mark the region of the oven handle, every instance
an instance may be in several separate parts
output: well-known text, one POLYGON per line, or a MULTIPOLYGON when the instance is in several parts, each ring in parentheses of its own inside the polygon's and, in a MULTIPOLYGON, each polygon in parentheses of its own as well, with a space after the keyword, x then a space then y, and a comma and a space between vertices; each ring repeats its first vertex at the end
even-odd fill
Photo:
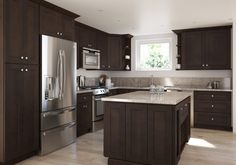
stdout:
POLYGON ((101 101, 101 98, 97 98, 99 99, 93 99, 96 101, 101 101))

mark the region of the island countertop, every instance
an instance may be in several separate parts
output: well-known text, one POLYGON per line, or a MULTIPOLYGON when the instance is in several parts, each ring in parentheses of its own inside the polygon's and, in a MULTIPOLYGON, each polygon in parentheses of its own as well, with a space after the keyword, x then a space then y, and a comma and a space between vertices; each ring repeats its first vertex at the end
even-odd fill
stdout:
POLYGON ((133 92, 125 94, 116 95, 108 97, 102 98, 102 101, 109 102, 119 102, 130 103, 134 103, 153 104, 157 104, 172 105, 176 105, 185 99, 191 96, 193 94, 190 92, 174 92, 176 91, 170 92, 166 92, 161 95, 154 94, 150 94, 150 92, 148 91, 136 91, 138 92, 133 92))

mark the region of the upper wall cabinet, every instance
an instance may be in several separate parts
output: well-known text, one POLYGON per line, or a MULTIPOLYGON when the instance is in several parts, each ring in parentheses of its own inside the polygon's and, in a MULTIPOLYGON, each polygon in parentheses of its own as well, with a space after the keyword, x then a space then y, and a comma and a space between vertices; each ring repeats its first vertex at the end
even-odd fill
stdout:
POLYGON ((96 30, 92 28, 80 23, 76 23, 78 32, 78 36, 79 46, 80 48, 84 47, 89 48, 96 49, 96 30))
POLYGON ((39 18, 38 20, 39 14, 39 5, 29 0, 25 1, 21 0, 7 0, 6 3, 5 27, 6 27, 5 39, 6 43, 5 42, 6 48, 6 63, 19 64, 38 64, 39 60, 39 18))
POLYGON ((43 34, 52 36, 56 37, 70 40, 74 40, 75 36, 74 19, 78 17, 78 15, 77 15, 65 10, 58 7, 53 6, 53 5, 46 2, 43 2, 40 7, 40 33, 43 34))
POLYGON ((178 45, 177 43, 178 51, 177 60, 181 70, 224 70, 231 69, 231 30, 232 26, 225 26, 223 27, 216 27, 196 29, 174 30, 174 31, 178 36, 178 45))

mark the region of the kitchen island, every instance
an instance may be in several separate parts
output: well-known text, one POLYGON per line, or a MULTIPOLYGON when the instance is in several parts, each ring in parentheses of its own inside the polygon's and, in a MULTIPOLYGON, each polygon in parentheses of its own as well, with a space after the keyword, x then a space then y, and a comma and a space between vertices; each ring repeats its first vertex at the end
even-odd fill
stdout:
POLYGON ((177 165, 180 158, 180 156, 185 145, 188 141, 190 137, 190 99, 191 93, 185 92, 166 92, 160 96, 151 94, 147 91, 139 91, 130 93, 112 96, 110 97, 102 98, 105 104, 104 129, 104 156, 108 157, 108 165, 177 165))

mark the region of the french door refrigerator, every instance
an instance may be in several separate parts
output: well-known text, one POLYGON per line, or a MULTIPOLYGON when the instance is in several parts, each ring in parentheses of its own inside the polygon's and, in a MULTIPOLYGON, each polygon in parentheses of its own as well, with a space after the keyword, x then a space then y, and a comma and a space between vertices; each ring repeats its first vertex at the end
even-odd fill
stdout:
POLYGON ((41 155, 44 155, 54 151, 74 142, 76 138, 76 68, 77 44, 74 42, 53 37, 42 35, 41 38, 41 51, 42 55, 41 60, 41 123, 41 155))

